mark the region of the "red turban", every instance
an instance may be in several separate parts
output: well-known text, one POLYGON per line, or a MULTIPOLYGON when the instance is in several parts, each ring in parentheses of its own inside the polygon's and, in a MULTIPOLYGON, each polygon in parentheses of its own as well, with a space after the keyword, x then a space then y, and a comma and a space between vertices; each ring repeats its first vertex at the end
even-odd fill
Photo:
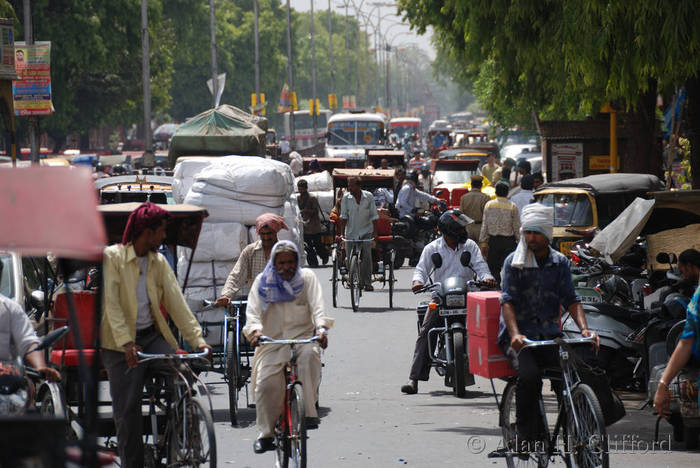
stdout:
POLYGON ((259 232, 263 227, 267 226, 276 233, 277 233, 282 229, 290 230, 286 224, 284 220, 281 216, 271 213, 266 213, 259 216, 256 220, 256 232, 259 232))
POLYGON ((146 228, 152 227, 163 221, 168 219, 169 213, 155 204, 150 202, 146 202, 141 205, 130 214, 122 239, 122 244, 126 244, 132 242, 140 236, 146 228))

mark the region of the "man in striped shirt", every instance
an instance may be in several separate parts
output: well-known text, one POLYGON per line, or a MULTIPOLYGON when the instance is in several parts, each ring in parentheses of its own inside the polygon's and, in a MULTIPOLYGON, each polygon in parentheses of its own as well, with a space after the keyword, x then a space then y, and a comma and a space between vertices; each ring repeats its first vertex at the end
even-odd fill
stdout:
POLYGON ((488 202, 485 206, 479 239, 482 253, 487 260, 489 268, 496 279, 500 282, 500 272, 505 259, 515 248, 520 235, 520 220, 518 208, 506 198, 509 190, 508 184, 504 182, 498 182, 495 187, 497 198, 488 202))
POLYGON ((408 163, 408 169, 409 171, 414 170, 420 170, 423 166, 425 162, 425 160, 421 157, 421 153, 420 150, 414 150, 413 154, 414 156, 408 163))

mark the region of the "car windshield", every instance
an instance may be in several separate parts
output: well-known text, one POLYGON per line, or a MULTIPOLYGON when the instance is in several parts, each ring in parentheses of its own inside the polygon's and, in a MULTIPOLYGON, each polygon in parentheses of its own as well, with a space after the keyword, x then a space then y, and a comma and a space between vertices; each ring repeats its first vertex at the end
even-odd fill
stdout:
POLYGON ((407 133, 410 134, 418 133, 419 127, 411 125, 400 125, 393 124, 391 128, 392 133, 396 133, 402 139, 407 133))
POLYGON ((435 181, 435 185, 446 184, 467 183, 470 179, 472 175, 478 174, 478 170, 457 170, 453 171, 445 170, 439 170, 435 172, 433 179, 435 181))
POLYGON ((0 254, 0 263, 2 264, 2 268, 0 272, 0 294, 12 298, 14 289, 12 269, 13 267, 12 257, 7 254, 0 254))
POLYGON ((593 224, 593 217, 592 208, 588 198, 585 194, 549 194, 541 198, 540 202, 547 206, 554 206, 554 218, 553 222, 554 226, 566 227, 571 226, 585 227, 593 224))
POLYGON ((353 121, 346 121, 344 122, 334 122, 329 125, 329 145, 334 146, 352 146, 379 145, 383 144, 383 125, 379 122, 353 121))

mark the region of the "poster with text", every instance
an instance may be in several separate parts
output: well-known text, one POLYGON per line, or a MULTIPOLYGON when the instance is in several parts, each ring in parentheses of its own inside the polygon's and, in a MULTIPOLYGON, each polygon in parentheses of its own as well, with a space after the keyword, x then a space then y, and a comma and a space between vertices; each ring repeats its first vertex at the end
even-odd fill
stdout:
POLYGON ((51 42, 37 42, 33 45, 27 45, 23 42, 15 42, 15 69, 20 79, 12 82, 15 115, 21 116, 42 115, 50 115, 53 111, 51 94, 50 59, 51 42))
POLYGON ((556 143, 552 145, 551 153, 552 157, 552 181, 556 181, 569 179, 583 177, 583 147, 582 143, 556 143))

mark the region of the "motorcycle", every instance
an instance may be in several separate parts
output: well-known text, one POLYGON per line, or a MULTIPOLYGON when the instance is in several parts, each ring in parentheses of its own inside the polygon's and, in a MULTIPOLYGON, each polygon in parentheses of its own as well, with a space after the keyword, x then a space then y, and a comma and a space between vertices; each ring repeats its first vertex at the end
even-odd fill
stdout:
MULTIPOLYGON (((442 283, 438 282, 432 283, 431 274, 442 266, 442 258, 439 253, 434 253, 431 257, 433 268, 429 276, 431 283, 418 290, 414 291, 415 295, 427 291, 432 291, 431 301, 421 301, 417 307, 418 329, 420 334, 426 313, 438 314, 443 320, 443 326, 428 329, 428 349, 429 357, 438 374, 445 378, 445 386, 452 388, 455 396, 462 399, 466 393, 465 387, 474 385, 474 376, 469 371, 467 348, 466 320, 467 316, 467 293, 474 291, 481 290, 485 284, 479 281, 468 280, 460 276, 449 277, 442 283)), ((470 268, 471 256, 470 252, 463 252, 460 258, 460 263, 466 268, 470 268)))
MULTIPOLYGON (((44 336, 38 345, 30 349, 24 356, 8 361, 0 361, 0 416, 21 416, 35 409, 36 395, 45 395, 45 390, 41 387, 37 393, 37 385, 42 386, 56 385, 43 382, 39 373, 33 369, 24 365, 24 358, 29 353, 46 349, 50 347, 64 336, 68 331, 68 327, 66 326, 55 330, 44 336)), ((55 394, 56 389, 49 389, 47 390, 55 394)))
POLYGON ((442 203, 431 206, 429 210, 419 212, 414 215, 405 215, 396 223, 392 226, 392 230, 396 230, 396 233, 401 235, 406 239, 411 239, 411 245, 409 263, 410 267, 415 267, 425 246, 434 240, 438 237, 437 226, 439 217, 447 208, 446 204, 442 203))

